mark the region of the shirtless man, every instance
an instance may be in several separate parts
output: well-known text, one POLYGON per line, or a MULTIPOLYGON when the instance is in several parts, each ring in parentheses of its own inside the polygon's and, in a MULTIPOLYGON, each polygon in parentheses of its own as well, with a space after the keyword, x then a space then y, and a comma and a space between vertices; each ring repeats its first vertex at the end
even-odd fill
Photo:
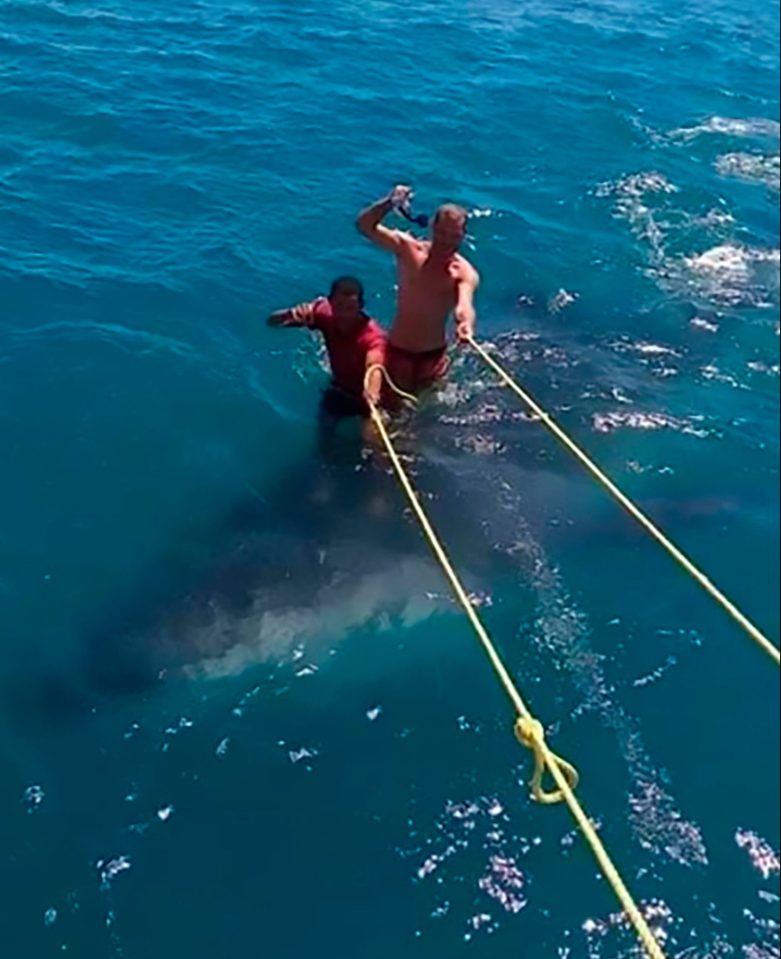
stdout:
POLYGON ((466 235, 467 212, 460 207, 450 204, 440 207, 433 218, 430 240, 420 240, 406 232, 388 228, 381 223, 390 211, 409 203, 412 197, 411 187, 399 185, 388 196, 378 201, 361 213, 357 221, 358 228, 369 240, 397 257, 398 291, 396 312, 386 349, 385 366, 390 376, 401 389, 412 392, 420 391, 443 377, 448 370, 446 328, 450 313, 454 315, 458 342, 466 342, 475 332, 476 316, 473 299, 480 280, 478 273, 458 251, 466 235))

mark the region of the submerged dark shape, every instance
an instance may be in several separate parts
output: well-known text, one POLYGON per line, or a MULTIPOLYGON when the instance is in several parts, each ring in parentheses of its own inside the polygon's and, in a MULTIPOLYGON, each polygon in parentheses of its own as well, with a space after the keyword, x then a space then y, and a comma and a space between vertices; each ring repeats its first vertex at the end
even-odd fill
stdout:
MULTIPOLYGON (((410 623, 451 607, 446 586, 416 526, 404 514, 404 502, 383 458, 376 454, 362 458, 358 449, 347 446, 323 459, 322 450, 293 466, 259 494, 250 492, 213 520, 206 534, 182 536, 182 544, 156 562, 118 598, 100 606, 83 636, 81 664, 43 680, 43 710, 68 713, 119 697, 141 694, 176 676, 217 676, 235 674, 253 663, 288 660, 296 646, 307 645, 307 657, 322 655, 352 630, 391 615, 410 623)), ((464 508, 454 484, 437 469, 425 478, 425 488, 437 490, 437 507, 455 517, 464 508)), ((458 518, 459 535, 473 560, 465 578, 474 588, 477 565, 487 571, 492 561, 490 548, 473 551, 480 528, 458 518)))
MULTIPOLYGON (((48 678, 42 689, 45 706, 59 713, 126 695, 138 695, 175 676, 233 675, 258 662, 286 660, 299 644, 323 654, 352 630, 394 615, 410 623, 445 609, 455 614, 447 585, 416 525, 410 521, 403 496, 382 455, 360 456, 360 448, 347 444, 325 454, 322 447, 256 493, 250 492, 213 520, 206 534, 195 539, 182 535, 182 545, 152 565, 141 580, 129 584, 125 595, 99 608, 83 640, 83 661, 75 668, 48 678)), ((400 447, 429 512, 469 590, 488 596, 505 574, 514 578, 517 603, 528 601, 518 591, 518 544, 529 537, 546 548, 638 539, 642 534, 628 518, 563 456, 553 464, 538 457, 539 425, 508 417, 448 417, 435 402, 404 427, 400 447)), ((715 497, 652 503, 651 513, 674 533, 684 524, 709 522, 738 505, 715 497)))

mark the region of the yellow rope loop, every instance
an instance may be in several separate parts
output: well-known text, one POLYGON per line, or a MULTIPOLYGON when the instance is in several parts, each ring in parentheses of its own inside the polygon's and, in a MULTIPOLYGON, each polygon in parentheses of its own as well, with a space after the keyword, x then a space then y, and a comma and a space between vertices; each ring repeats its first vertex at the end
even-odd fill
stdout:
POLYGON ((472 336, 467 340, 475 351, 509 389, 517 395, 542 421, 556 437, 581 463, 591 475, 646 531, 725 611, 774 661, 777 665, 781 665, 781 652, 767 636, 710 580, 617 485, 537 402, 472 336))
POLYGON ((379 363, 376 363, 369 366, 366 371, 364 382, 364 388, 368 389, 369 379, 374 372, 380 371, 389 389, 396 395, 402 399, 413 405, 417 405, 418 401, 417 397, 399 388, 392 379, 384 365, 379 363))
POLYGON ((543 788, 543 780, 546 769, 552 764, 556 764, 573 794, 579 782, 579 775, 576 768, 547 747, 543 724, 538 720, 530 716, 521 716, 515 722, 515 736, 521 744, 533 752, 535 768, 531 782, 532 795, 535 801, 545 805, 557 804, 567 800, 564 792, 560 789, 548 791, 543 788))

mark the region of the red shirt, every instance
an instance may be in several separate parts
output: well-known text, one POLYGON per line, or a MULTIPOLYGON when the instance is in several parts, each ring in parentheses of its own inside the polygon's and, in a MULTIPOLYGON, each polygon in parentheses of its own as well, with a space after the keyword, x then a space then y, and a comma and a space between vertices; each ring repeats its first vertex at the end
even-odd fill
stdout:
POLYGON ((355 330, 345 334, 337 329, 333 316, 331 305, 327 298, 323 297, 316 300, 307 307, 306 325, 321 332, 324 337, 335 385, 347 392, 359 396, 363 394, 368 354, 376 348, 384 349, 387 337, 385 331, 376 321, 367 317, 366 322, 355 330))

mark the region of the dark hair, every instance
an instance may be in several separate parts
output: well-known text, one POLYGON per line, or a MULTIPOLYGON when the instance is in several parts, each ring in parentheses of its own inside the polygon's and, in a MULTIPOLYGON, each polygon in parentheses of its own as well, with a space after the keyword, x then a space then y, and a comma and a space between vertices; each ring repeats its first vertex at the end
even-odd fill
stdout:
POLYGON ((360 280, 352 276, 341 276, 334 280, 331 286, 329 294, 329 299, 338 294, 357 295, 362 308, 364 304, 364 287, 360 280))

